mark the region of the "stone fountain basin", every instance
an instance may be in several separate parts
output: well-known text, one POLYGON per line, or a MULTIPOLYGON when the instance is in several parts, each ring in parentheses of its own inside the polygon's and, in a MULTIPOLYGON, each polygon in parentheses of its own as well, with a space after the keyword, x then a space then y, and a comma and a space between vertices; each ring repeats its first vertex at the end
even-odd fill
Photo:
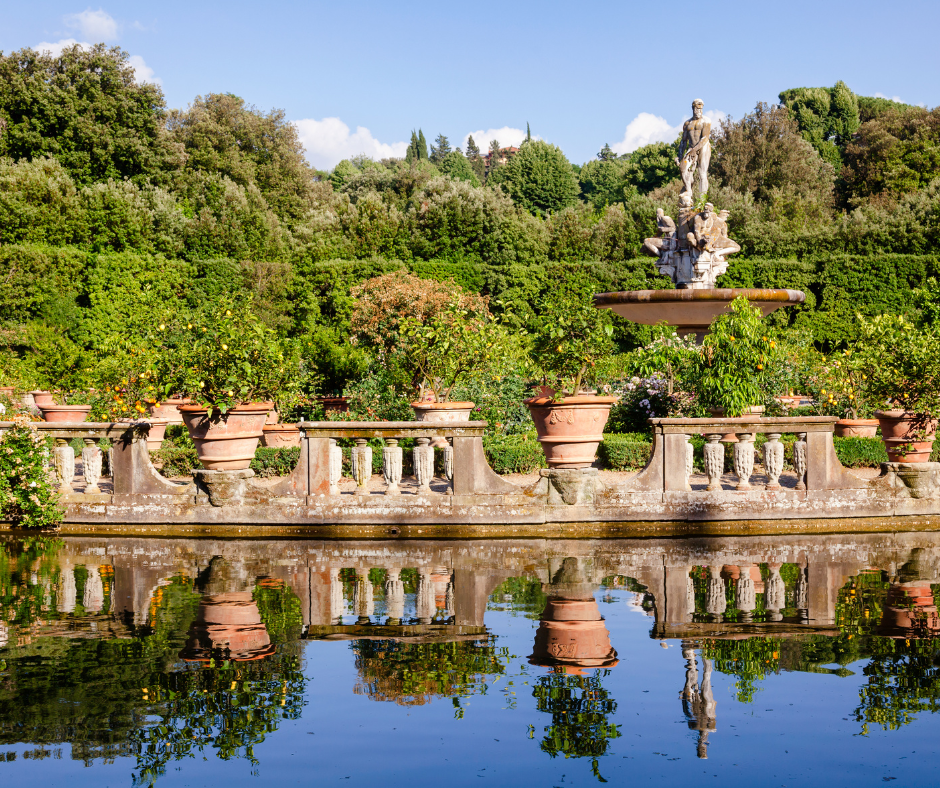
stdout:
POLYGON ((715 318, 727 310, 734 299, 742 295, 753 305, 760 308, 764 317, 781 307, 804 303, 806 297, 803 291, 784 289, 737 288, 648 290, 599 293, 594 295, 594 307, 610 309, 615 313, 633 322, 650 325, 663 321, 676 327, 680 337, 691 333, 704 334, 715 318))

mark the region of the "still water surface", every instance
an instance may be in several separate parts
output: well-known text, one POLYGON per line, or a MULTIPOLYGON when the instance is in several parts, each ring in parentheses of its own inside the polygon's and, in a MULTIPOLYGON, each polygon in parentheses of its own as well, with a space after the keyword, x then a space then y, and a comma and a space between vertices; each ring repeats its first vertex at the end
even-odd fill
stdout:
POLYGON ((654 540, 365 541, 66 538, 45 542, 4 541, 0 549, 0 785, 219 785, 304 784, 589 785, 600 782, 719 785, 936 785, 940 780, 940 640, 935 598, 940 594, 940 533, 654 540))

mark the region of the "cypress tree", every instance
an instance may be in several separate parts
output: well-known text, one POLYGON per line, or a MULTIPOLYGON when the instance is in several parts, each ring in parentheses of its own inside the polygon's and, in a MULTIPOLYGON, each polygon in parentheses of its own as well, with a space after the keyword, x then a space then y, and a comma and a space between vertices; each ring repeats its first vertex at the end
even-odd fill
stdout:
POLYGON ((429 159, 428 146, 423 131, 419 127, 417 142, 417 159, 426 161, 429 159))
POLYGON ((473 138, 470 134, 467 141, 466 158, 471 161, 480 157, 480 150, 473 138))

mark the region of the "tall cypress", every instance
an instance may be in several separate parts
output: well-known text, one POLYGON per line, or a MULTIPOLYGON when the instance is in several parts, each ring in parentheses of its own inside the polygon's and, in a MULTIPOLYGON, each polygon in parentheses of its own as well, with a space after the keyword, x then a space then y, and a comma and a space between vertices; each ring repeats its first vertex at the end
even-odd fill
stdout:
POLYGON ((429 159, 428 146, 423 131, 419 128, 417 143, 417 159, 426 161, 429 159))

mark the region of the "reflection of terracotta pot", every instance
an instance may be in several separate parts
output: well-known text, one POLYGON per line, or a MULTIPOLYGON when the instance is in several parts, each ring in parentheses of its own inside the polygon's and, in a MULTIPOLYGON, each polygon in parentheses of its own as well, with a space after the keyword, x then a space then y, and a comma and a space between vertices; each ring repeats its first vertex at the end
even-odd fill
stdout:
POLYGON ((914 414, 899 410, 877 411, 876 414, 882 434, 882 439, 891 462, 916 463, 928 462, 931 456, 937 425, 936 419, 919 425, 927 434, 919 440, 912 440, 916 427, 914 414))
POLYGON ((840 419, 835 425, 835 436, 840 437, 875 437, 877 432, 879 421, 876 419, 840 419))
POLYGON ((877 632, 881 635, 896 638, 909 638, 925 636, 932 636, 940 631, 940 620, 930 584, 926 582, 916 582, 890 586, 886 599, 886 603, 877 632))
POLYGON ((52 404, 48 405, 39 406, 40 410, 45 421, 53 423, 67 423, 84 422, 87 418, 92 407, 91 405, 58 405, 52 404))
POLYGON ((299 426, 295 424, 266 424, 263 428, 261 441, 261 445, 265 447, 273 448, 299 447, 301 443, 301 435, 299 426))
POLYGON ((49 405, 55 405, 52 392, 42 390, 30 391, 30 393, 33 397, 35 405, 39 408, 49 405))
POLYGON ((617 654, 611 645, 607 628, 594 599, 574 599, 551 597, 546 603, 535 638, 533 653, 529 659, 530 664, 545 666, 561 666, 569 673, 580 674, 582 668, 612 667, 618 664, 617 654))
POLYGON ((187 661, 207 661, 212 658, 214 652, 222 652, 225 658, 240 661, 259 659, 274 653, 275 647, 271 642, 251 592, 228 592, 203 597, 195 620, 190 630, 189 638, 180 656, 187 661))
POLYGON ((603 432, 611 407, 619 398, 583 395, 566 397, 556 403, 546 397, 538 397, 525 400, 536 428, 538 438, 550 468, 585 468, 591 466, 595 459, 597 448, 603 437, 603 432))
POLYGON ((721 576, 726 579, 731 580, 738 580, 740 577, 740 567, 733 565, 723 565, 721 571, 721 576))
POLYGON ((188 398, 172 398, 161 402, 159 406, 152 404, 148 405, 149 414, 154 417, 160 419, 166 419, 168 424, 183 424, 182 416, 178 409, 179 405, 187 405, 192 403, 192 400, 188 398))
POLYGON ((238 404, 224 415, 217 414, 211 419, 207 409, 194 405, 184 405, 179 408, 188 431, 195 444, 200 462, 208 470, 243 470, 249 467, 257 448, 268 413, 273 406, 270 402, 238 404))
POLYGON ((561 621, 598 621, 602 619, 597 602, 592 600, 549 599, 542 614, 542 620, 561 621))

